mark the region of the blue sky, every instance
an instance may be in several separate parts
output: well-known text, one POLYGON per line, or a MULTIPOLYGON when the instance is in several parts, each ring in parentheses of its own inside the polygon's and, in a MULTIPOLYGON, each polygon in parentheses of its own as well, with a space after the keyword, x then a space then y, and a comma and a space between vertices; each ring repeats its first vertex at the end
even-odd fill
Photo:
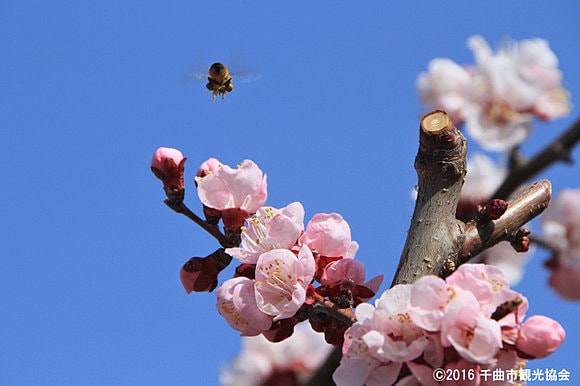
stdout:
MULTIPOLYGON (((545 38, 559 58, 565 81, 575 103, 580 94, 579 3, 486 1, 477 6, 461 1, 415 2, 240 2, 142 1, 56 2, 34 1, 1 1, 0 6, 0 117, 3 175, 1 198, 0 384, 94 385, 111 384, 162 384, 217 385, 219 367, 238 353, 240 338, 215 311, 215 294, 185 294, 179 281, 179 268, 191 256, 206 256, 218 245, 198 227, 164 207, 162 185, 149 171, 150 158, 158 146, 178 147, 188 158, 186 165, 187 204, 200 214, 192 180, 198 165, 211 156, 233 166, 250 157, 268 174, 270 206, 283 206, 297 199, 305 205, 307 219, 317 212, 340 212, 350 224, 354 239, 361 245, 357 258, 366 262, 368 277, 384 272, 388 285, 395 270, 414 205, 408 196, 417 179, 412 165, 417 148, 418 122, 425 109, 419 104, 414 84, 416 77, 434 57, 448 57, 459 63, 474 63, 465 39, 480 33, 496 48, 502 38, 545 38), (223 100, 213 102, 203 83, 188 81, 187 74, 199 71, 199 61, 239 63, 239 68, 261 71, 261 79, 252 83, 235 83, 236 89, 223 100)), ((530 362, 529 368, 569 369, 574 385, 580 377, 577 359, 580 335, 577 325, 580 305, 559 299, 546 285, 548 274, 541 266, 547 255, 540 251, 529 264, 524 281, 515 288, 530 298, 530 314, 545 314, 559 320, 568 332, 567 340, 559 351, 546 360, 530 362)), ((537 126, 525 150, 529 155, 556 136, 579 115, 576 107, 569 118, 537 126)), ((552 180, 555 192, 565 187, 579 188, 578 166, 557 165, 541 175, 552 180)))

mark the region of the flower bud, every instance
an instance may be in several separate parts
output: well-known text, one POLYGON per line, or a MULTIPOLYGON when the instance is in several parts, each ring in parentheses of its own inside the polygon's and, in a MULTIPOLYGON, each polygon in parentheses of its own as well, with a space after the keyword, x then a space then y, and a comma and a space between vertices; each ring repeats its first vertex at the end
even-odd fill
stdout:
POLYGON ((214 290, 218 283, 218 274, 230 264, 232 258, 225 253, 223 249, 218 249, 217 251, 203 258, 199 257, 193 257, 184 264, 180 272, 180 279, 187 293, 196 292, 210 292, 214 290))
POLYGON ((516 347, 524 353, 534 358, 543 358, 547 356, 557 349, 561 345, 565 338, 565 332, 563 328, 559 323, 552 319, 541 315, 536 315, 529 318, 520 326, 518 338, 516 342, 516 347))
POLYGON ((184 196, 184 180, 183 176, 184 172, 184 164, 186 159, 180 151, 172 148, 161 147, 156 150, 153 156, 151 163, 151 169, 155 176, 163 182, 165 193, 170 203, 175 204, 181 204, 184 196))

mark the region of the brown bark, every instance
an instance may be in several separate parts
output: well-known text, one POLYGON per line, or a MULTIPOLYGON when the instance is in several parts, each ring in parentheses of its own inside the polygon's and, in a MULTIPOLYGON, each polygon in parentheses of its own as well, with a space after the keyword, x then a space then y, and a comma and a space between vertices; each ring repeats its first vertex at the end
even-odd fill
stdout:
POLYGON ((420 277, 441 272, 447 261, 460 252, 459 237, 463 231, 463 223, 455 219, 455 214, 466 171, 467 142, 463 136, 451 122, 443 111, 436 111, 425 116, 421 121, 420 142, 418 153, 415 160, 415 167, 418 177, 418 194, 407 238, 392 285, 412 283, 420 277))

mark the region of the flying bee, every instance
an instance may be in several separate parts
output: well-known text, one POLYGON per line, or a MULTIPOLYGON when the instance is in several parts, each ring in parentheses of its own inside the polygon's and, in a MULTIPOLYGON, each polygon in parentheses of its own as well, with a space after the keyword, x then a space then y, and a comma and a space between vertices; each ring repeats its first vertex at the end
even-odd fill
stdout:
POLYGON ((226 94, 234 89, 233 78, 243 82, 250 82, 259 78, 259 73, 246 71, 244 72, 235 72, 231 73, 226 65, 217 61, 211 65, 206 73, 191 74, 193 77, 199 80, 207 79, 206 88, 212 92, 212 101, 215 101, 217 95, 221 95, 222 101, 226 94))
POLYGON ((217 94, 221 95, 223 101, 225 94, 232 91, 234 87, 232 82, 232 78, 226 65, 222 63, 216 62, 209 67, 206 88, 210 91, 212 91, 212 101, 215 101, 217 94))

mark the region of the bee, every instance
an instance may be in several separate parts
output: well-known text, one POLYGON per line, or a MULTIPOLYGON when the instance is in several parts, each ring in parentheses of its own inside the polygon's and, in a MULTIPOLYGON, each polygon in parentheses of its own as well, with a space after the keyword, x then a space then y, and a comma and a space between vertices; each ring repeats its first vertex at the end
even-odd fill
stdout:
POLYGON ((217 95, 221 95, 222 100, 224 99, 226 94, 234 89, 233 78, 243 82, 252 82, 260 77, 259 73, 250 71, 237 72, 231 73, 227 66, 219 61, 211 65, 206 73, 202 73, 192 74, 192 77, 201 80, 207 79, 206 88, 212 92, 212 101, 215 101, 217 95))
POLYGON ((232 91, 234 87, 232 81, 232 77, 229 72, 228 67, 224 64, 219 62, 215 62, 209 67, 206 88, 210 91, 212 91, 212 101, 215 101, 217 94, 221 95, 223 101, 225 94, 232 91))

